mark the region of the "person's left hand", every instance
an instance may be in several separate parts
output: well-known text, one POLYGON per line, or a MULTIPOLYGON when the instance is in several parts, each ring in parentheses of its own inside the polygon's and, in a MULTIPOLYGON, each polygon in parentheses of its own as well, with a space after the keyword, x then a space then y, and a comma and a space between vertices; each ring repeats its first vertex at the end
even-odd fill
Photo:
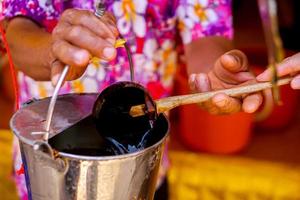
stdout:
MULTIPOLYGON (((282 62, 278 63, 277 68, 277 74, 279 77, 283 77, 287 75, 289 75, 293 78, 290 84, 292 89, 300 89, 300 53, 295 54, 295 55, 285 58, 282 62)), ((256 79, 260 82, 269 81, 272 79, 272 70, 269 68, 259 75, 258 75, 256 79)))
MULTIPOLYGON (((212 70, 207 73, 191 74, 189 78, 189 83, 192 90, 196 92, 206 92, 215 90, 226 89, 235 87, 247 84, 256 82, 255 77, 252 73, 249 72, 248 60, 245 54, 238 50, 233 50, 228 52, 223 55, 216 61, 212 70)), ((262 102, 262 96, 260 93, 256 93, 248 95, 238 98, 233 98, 221 93, 215 95, 211 100, 201 104, 200 106, 207 110, 209 112, 213 114, 229 114, 238 112, 242 110, 247 113, 252 113, 256 111, 260 106, 262 102)))

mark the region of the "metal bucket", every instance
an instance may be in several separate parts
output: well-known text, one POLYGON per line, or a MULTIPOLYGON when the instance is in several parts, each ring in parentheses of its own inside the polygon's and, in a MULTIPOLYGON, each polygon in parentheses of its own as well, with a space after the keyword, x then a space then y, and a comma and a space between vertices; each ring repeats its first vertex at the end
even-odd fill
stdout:
POLYGON ((155 126, 157 136, 156 139, 150 147, 134 153, 112 156, 91 155, 90 152, 71 153, 67 150, 77 149, 75 148, 96 149, 103 144, 99 134, 89 126, 93 105, 97 97, 97 94, 70 94, 59 96, 57 100, 50 131, 49 143, 45 143, 44 148, 35 148, 37 143, 42 142, 42 135, 36 133, 44 130, 46 116, 49 103, 49 98, 32 102, 25 106, 15 113, 11 120, 10 124, 15 135, 19 138, 29 198, 35 200, 84 200, 82 199, 91 200, 149 200, 153 199, 163 148, 168 131, 169 124, 164 115, 160 115, 155 126))

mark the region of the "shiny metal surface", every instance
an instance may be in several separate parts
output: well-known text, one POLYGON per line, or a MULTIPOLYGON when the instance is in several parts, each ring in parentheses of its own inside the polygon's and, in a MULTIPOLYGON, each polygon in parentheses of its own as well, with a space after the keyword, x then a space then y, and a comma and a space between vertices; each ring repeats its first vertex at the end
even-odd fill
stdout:
MULTIPOLYGON (((74 124, 78 122, 92 113, 93 104, 97 98, 97 94, 79 94, 77 95, 69 94, 67 95, 59 96, 55 107, 55 111, 52 119, 50 131, 50 138, 61 132, 74 124)), ((36 100, 30 104, 24 106, 19 110, 15 113, 10 121, 10 125, 12 129, 19 138, 24 142, 28 144, 33 145, 35 141, 39 140, 43 140, 43 135, 37 134, 31 134, 35 132, 40 132, 44 131, 45 124, 47 113, 48 106, 51 98, 47 98, 42 100, 36 100)))
POLYGON ((99 1, 95 9, 95 14, 94 12, 95 16, 97 16, 98 18, 102 18, 100 17, 104 16, 105 12, 106 12, 106 8, 104 2, 100 1, 99 1))
MULTIPOLYGON (((49 99, 44 99, 32 103, 24 107, 15 113, 11 121, 11 127, 18 138, 19 138, 26 178, 27 187, 29 191, 29 199, 38 200, 138 200, 142 199, 149 200, 153 199, 160 162, 163 148, 168 129, 168 122, 164 116, 162 119, 161 136, 158 142, 151 146, 136 153, 114 156, 84 156, 61 152, 53 151, 53 155, 47 148, 43 149, 34 150, 33 145, 42 139, 41 135, 32 135, 31 132, 35 131, 39 131, 44 128, 43 123, 46 117, 47 106, 49 103, 49 99)), ((93 104, 97 96, 95 94, 83 95, 73 94, 71 95, 59 96, 53 118, 50 131, 50 139, 58 135, 64 130, 90 115, 92 110, 93 104)), ((84 139, 93 143, 96 138, 90 137, 84 139)), ((84 134, 89 132, 88 128, 84 134)))
POLYGON ((47 142, 49 137, 51 124, 54 111, 54 110, 56 103, 57 98, 59 93, 59 91, 62 85, 69 70, 69 66, 65 66, 65 67, 62 72, 58 80, 57 85, 56 85, 52 96, 50 101, 48 110, 46 120, 45 129, 45 133, 43 136, 43 140, 47 142))

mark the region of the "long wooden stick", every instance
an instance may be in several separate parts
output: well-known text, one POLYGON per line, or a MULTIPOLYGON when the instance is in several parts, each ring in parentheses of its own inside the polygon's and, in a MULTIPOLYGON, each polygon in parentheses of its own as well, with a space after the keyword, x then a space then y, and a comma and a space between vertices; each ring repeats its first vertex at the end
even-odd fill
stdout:
MULTIPOLYGON (((154 101, 156 102, 157 110, 158 113, 162 113, 172 109, 179 106, 184 105, 190 104, 201 103, 209 100, 215 95, 219 93, 222 93, 228 95, 232 97, 236 97, 240 96, 244 94, 248 94, 268 89, 272 88, 273 86, 271 82, 264 82, 262 83, 257 83, 249 85, 234 88, 209 92, 202 93, 198 93, 186 95, 182 95, 169 97, 161 99, 154 101)), ((145 106, 143 105, 132 106, 129 113, 132 117, 136 117, 141 116, 145 114, 145 106)), ((293 79, 291 78, 284 78, 277 81, 278 86, 280 86, 288 84, 293 79)))

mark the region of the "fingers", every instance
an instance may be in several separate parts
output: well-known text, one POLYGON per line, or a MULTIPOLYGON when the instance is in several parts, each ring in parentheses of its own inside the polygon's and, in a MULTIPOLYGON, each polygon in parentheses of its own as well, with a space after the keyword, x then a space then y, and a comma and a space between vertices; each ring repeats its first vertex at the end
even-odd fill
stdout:
POLYGON ((52 71, 51 75, 52 85, 56 85, 57 80, 58 76, 62 70, 65 65, 69 65, 70 67, 69 71, 67 75, 66 80, 74 80, 80 77, 84 72, 89 62, 90 57, 91 57, 88 51, 87 50, 76 47, 63 40, 60 40, 55 42, 52 47, 52 51, 55 57, 59 59, 59 63, 58 65, 56 60, 53 66, 53 64, 52 63, 51 71, 52 71))
POLYGON ((73 45, 82 49, 83 49, 87 50, 90 54, 109 61, 110 60, 114 59, 116 55, 116 50, 114 47, 114 42, 109 39, 106 40, 100 37, 99 37, 88 29, 84 27, 80 26, 67 26, 59 33, 61 38, 67 41, 73 45))
POLYGON ((300 72, 300 53, 296 54, 283 60, 278 66, 277 70, 278 76, 292 75, 296 74, 300 72))
MULTIPOLYGON (((210 100, 205 102, 200 105, 202 107, 210 113, 213 114, 228 114, 232 113, 239 112, 241 108, 241 103, 238 99, 234 98, 232 98, 226 95, 221 93, 216 95, 210 100)), ((199 92, 206 92, 211 91, 211 85, 207 74, 203 73, 199 73, 201 74, 194 74, 190 75, 189 82, 189 83, 191 90, 199 92)))
POLYGON ((59 59, 62 62, 66 64, 71 66, 75 66, 81 68, 86 67, 88 63, 91 56, 89 52, 87 50, 78 48, 79 47, 74 46, 67 42, 63 40, 57 40, 59 41, 55 41, 52 47, 52 51, 55 57, 59 59))
POLYGON ((300 89, 300 75, 297 75, 291 82, 291 87, 294 89, 300 89))
POLYGON ((212 99, 212 101, 211 101, 214 106, 217 107, 218 113, 221 114, 229 114, 239 112, 241 109, 241 104, 240 100, 239 100, 235 98, 229 97, 228 95, 221 93, 220 94, 216 94, 212 99))
POLYGON ((268 68, 268 69, 264 71, 264 72, 260 74, 256 77, 257 81, 262 81, 260 82, 266 81, 270 81, 272 78, 273 74, 272 69, 268 68))
POLYGON ((69 9, 64 12, 58 24, 52 32, 52 53, 60 62, 60 64, 54 62, 53 74, 52 78, 54 83, 56 82, 57 76, 56 74, 61 71, 62 66, 69 65, 70 69, 67 78, 71 80, 78 78, 83 74, 89 62, 89 59, 93 56, 109 61, 116 57, 116 50, 114 46, 118 33, 115 20, 112 15, 106 14, 99 19, 92 12, 84 10, 69 9))
MULTIPOLYGON (((116 35, 118 32, 116 27, 111 24, 105 24, 102 20, 98 18, 90 11, 84 10, 70 9, 65 11, 62 15, 61 20, 63 22, 69 23, 71 25, 77 25, 85 27, 89 29, 99 36, 100 37, 115 39, 116 35)), ((104 19, 109 18, 109 17, 110 16, 107 15, 103 16, 104 19)))
POLYGON ((261 94, 260 93, 257 93, 249 95, 244 98, 242 107, 244 112, 249 113, 253 113, 258 110, 263 101, 263 98, 261 94))
MULTIPOLYGON (((283 76, 290 75, 292 76, 300 72, 300 53, 299 53, 297 54, 296 54, 283 60, 282 62, 278 64, 277 69, 278 76, 282 77, 283 76)), ((271 69, 267 69, 267 70, 260 74, 257 78, 258 81, 268 81, 272 79, 272 71, 271 69)))
MULTIPOLYGON (((248 71, 248 61, 246 55, 240 51, 236 50, 232 50, 225 54, 219 58, 214 67, 214 69, 207 74, 192 74, 190 77, 189 82, 191 89, 195 91, 204 92, 221 89, 230 88, 234 86, 241 85, 252 81, 256 82, 254 75, 248 71)), ((244 111, 248 113, 253 113, 258 109, 262 102, 262 98, 261 94, 252 94, 241 99, 230 97, 225 94, 219 93, 210 100, 201 104, 202 108, 203 107, 211 113, 216 114, 229 114, 239 112, 243 108, 244 111)))

